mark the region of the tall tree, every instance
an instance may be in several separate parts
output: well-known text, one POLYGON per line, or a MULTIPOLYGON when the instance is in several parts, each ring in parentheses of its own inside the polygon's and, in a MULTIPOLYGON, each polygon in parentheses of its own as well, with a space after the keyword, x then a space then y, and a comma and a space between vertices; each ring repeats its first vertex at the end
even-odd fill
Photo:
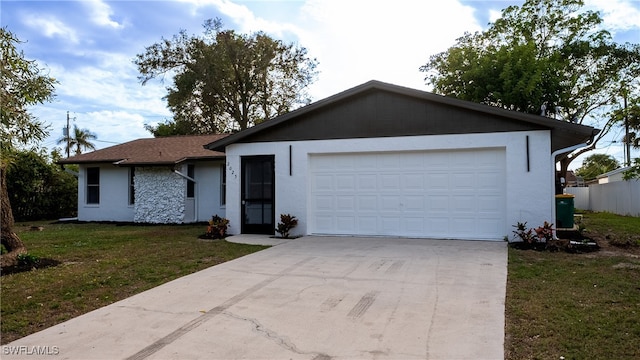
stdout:
POLYGON ((45 138, 47 134, 47 126, 27 111, 28 106, 42 103, 53 100, 55 79, 42 73, 35 61, 25 59, 23 52, 18 50, 16 45, 20 43, 18 38, 6 28, 0 28, 0 49, 1 53, 0 62, 1 66, 0 79, 0 118, 2 126, 0 132, 0 169, 1 227, 0 232, 1 242, 8 252, 2 255, 0 259, 0 266, 8 266, 16 263, 18 254, 26 252, 26 248, 21 240, 13 231, 14 220, 6 184, 6 171, 13 161, 16 150, 22 147, 34 146, 45 138))
POLYGON ((162 135, 168 131, 185 134, 229 132, 244 129, 291 110, 294 106, 310 102, 305 90, 315 79, 317 61, 307 56, 307 49, 274 39, 262 32, 247 35, 239 34, 232 30, 222 30, 220 19, 206 21, 204 25, 204 35, 200 37, 188 36, 184 30, 170 40, 165 39, 146 48, 144 53, 138 55, 134 61, 140 72, 139 79, 143 85, 152 79, 170 73, 174 74, 172 86, 168 88, 167 102, 174 115, 173 120, 156 128, 146 127, 156 135, 162 135))
POLYGON ((596 153, 591 155, 584 159, 580 168, 576 169, 575 174, 582 177, 585 181, 594 180, 597 176, 619 168, 620 164, 612 155, 596 153))
MULTIPOLYGON (((627 144, 636 149, 640 149, 640 97, 632 98, 627 97, 627 92, 622 92, 625 97, 625 101, 626 105, 618 115, 622 122, 629 131, 622 139, 622 141, 627 147, 627 144)), ((640 156, 632 160, 630 154, 628 154, 629 163, 630 169, 623 174, 624 180, 640 179, 640 156)))
MULTIPOLYGON (((613 113, 622 106, 620 91, 623 84, 636 82, 640 74, 640 44, 616 44, 609 33, 601 27, 602 19, 598 13, 583 10, 583 0, 528 0, 521 6, 510 6, 503 10, 500 18, 490 25, 486 31, 463 35, 452 48, 433 56, 419 69, 427 74, 425 80, 433 86, 435 92, 445 95, 513 110, 535 114, 540 114, 562 120, 591 125, 603 129, 589 146, 560 158, 561 172, 565 174, 570 162, 582 153, 594 149, 597 141, 603 138, 618 121, 613 113)), ((637 94, 639 89, 632 90, 637 94)))
POLYGON ((67 134, 59 139, 58 138, 57 145, 64 145, 67 154, 74 150, 76 156, 82 153, 82 150, 96 150, 95 145, 90 141, 97 139, 97 135, 93 133, 87 129, 81 129, 74 125, 73 134, 67 130, 67 134))

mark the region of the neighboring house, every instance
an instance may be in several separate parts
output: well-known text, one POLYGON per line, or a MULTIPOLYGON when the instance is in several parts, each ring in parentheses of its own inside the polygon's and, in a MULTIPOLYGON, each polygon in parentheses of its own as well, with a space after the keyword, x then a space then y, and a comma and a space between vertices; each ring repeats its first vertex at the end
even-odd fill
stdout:
POLYGON ((555 156, 572 150, 593 139, 598 130, 591 127, 459 100, 375 81, 371 81, 356 87, 211 143, 206 148, 226 153, 226 216, 230 221, 230 233, 273 233, 280 214, 289 213, 300 220, 293 234, 349 235, 501 240, 512 233, 514 224, 525 221, 532 227, 554 220, 555 156))
POLYGON ((629 170, 632 168, 630 167, 622 167, 624 168, 619 168, 600 175, 596 177, 598 185, 599 184, 604 184, 612 182, 621 181, 623 181, 624 172, 629 170))
POLYGON ((566 182, 565 187, 585 187, 586 185, 585 181, 584 180, 581 176, 577 176, 574 171, 570 170, 568 170, 566 174, 566 182))
POLYGON ((225 193, 224 188, 224 153, 207 150, 203 146, 227 135, 208 135, 204 136, 183 136, 141 139, 61 160, 59 164, 79 164, 78 193, 78 221, 109 221, 151 223, 186 223, 209 220, 213 215, 224 216, 225 193))

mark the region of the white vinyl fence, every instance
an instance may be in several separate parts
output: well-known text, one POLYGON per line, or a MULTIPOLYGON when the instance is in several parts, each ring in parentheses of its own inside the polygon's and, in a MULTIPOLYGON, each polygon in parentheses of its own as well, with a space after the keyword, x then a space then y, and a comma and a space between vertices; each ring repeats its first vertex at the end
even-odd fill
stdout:
POLYGON ((603 212, 609 212, 617 214, 640 217, 640 180, 632 180, 630 181, 619 181, 602 184, 592 185, 587 188, 583 187, 573 187, 565 188, 565 192, 571 194, 575 195, 574 202, 575 208, 579 209, 603 212))

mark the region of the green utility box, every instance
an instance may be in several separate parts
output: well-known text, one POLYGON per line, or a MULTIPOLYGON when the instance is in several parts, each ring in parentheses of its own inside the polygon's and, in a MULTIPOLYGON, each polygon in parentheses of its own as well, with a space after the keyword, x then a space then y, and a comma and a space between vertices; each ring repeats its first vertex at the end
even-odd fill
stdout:
POLYGON ((560 194, 555 196, 556 202, 556 228, 574 228, 574 195, 570 194, 560 194))

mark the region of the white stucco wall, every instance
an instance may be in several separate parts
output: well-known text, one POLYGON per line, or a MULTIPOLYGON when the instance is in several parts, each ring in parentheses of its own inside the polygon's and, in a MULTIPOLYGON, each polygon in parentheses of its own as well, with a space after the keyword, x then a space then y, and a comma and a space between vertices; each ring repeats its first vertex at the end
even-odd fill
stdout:
MULTIPOLYGON (((224 160, 213 162, 199 162, 195 163, 195 181, 196 179, 195 193, 196 221, 202 222, 210 220, 213 215, 217 215, 221 217, 225 217, 225 207, 221 202, 221 195, 220 184, 222 179, 221 172, 224 167, 224 160)), ((186 174, 186 166, 184 166, 181 171, 186 174)))
POLYGON ((239 143, 228 146, 226 150, 227 188, 227 199, 226 216, 230 221, 230 234, 239 234, 241 230, 240 185, 241 156, 262 155, 275 155, 276 191, 275 207, 276 223, 281 213, 289 213, 299 218, 299 223, 292 234, 307 234, 307 215, 309 211, 307 202, 309 158, 309 154, 431 150, 489 148, 504 147, 506 151, 506 225, 503 235, 512 237, 512 225, 526 221, 530 227, 542 225, 544 221, 551 221, 554 189, 550 180, 552 173, 550 135, 549 131, 529 131, 480 134, 394 137, 358 139, 303 141, 293 142, 239 143), (289 148, 290 144, 292 148, 292 175, 289 175, 289 148), (527 171, 527 154, 526 139, 529 135, 529 171, 527 171))
POLYGON ((133 205, 129 205, 129 169, 108 164, 100 165, 80 165, 78 181, 78 220, 83 221, 118 221, 129 222, 134 220, 134 209, 133 205), (100 204, 86 204, 86 169, 89 167, 100 167, 100 204))
MULTIPOLYGON (((225 218, 225 208, 221 203, 221 195, 220 186, 223 161, 195 163, 195 197, 192 201, 194 208, 192 212, 196 216, 191 219, 185 219, 186 189, 186 179, 176 174, 169 167, 137 167, 135 171, 134 185, 135 189, 135 204, 129 205, 129 168, 103 164, 99 165, 81 165, 78 184, 78 220, 83 221, 112 221, 154 223, 168 223, 197 222, 208 221, 214 214, 225 218), (86 204, 86 171, 87 167, 100 167, 100 204, 86 204)), ((186 175, 187 171, 186 163, 175 168, 186 175)))

